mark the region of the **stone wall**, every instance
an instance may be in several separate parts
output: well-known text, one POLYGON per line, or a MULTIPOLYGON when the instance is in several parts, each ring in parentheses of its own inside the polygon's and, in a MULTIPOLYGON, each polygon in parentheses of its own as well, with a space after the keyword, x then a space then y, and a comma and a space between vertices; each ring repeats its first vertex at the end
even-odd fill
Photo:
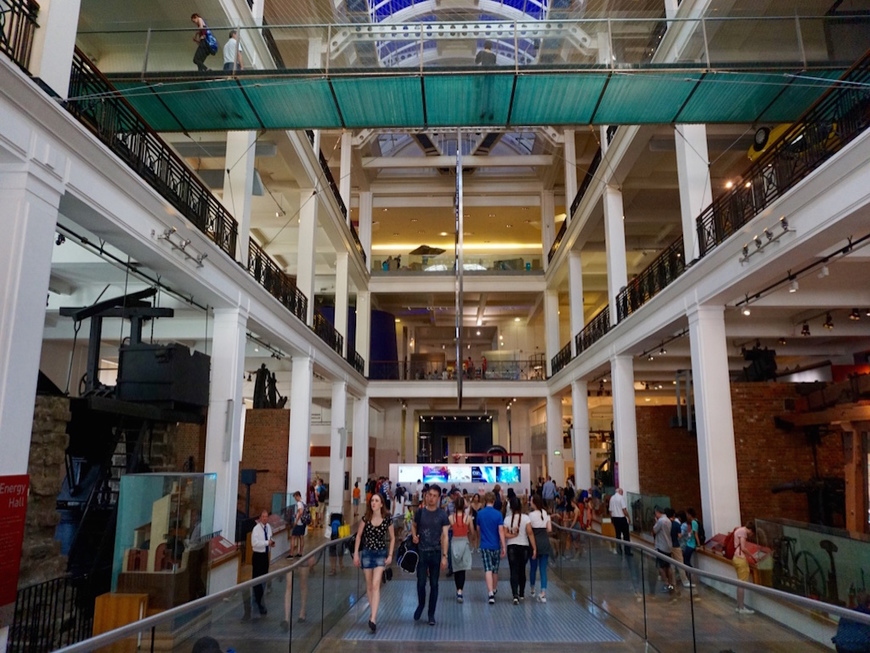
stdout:
POLYGON ((64 455, 68 442, 66 427, 70 419, 69 402, 65 397, 36 396, 28 469, 30 477, 30 494, 28 500, 24 541, 18 586, 23 587, 62 576, 66 573, 66 557, 61 555, 60 542, 54 540, 55 530, 59 520, 56 501, 65 477, 64 455))

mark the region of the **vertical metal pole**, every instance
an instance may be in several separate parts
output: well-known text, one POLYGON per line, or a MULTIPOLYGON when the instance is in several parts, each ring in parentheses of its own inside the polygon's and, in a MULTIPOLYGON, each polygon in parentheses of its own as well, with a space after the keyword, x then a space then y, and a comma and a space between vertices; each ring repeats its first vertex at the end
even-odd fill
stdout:
POLYGON ((799 16, 796 13, 795 20, 796 34, 803 68, 805 71, 808 67, 808 65, 805 48, 803 40, 802 35, 801 25, 799 16))
POLYGON ((147 69, 150 48, 150 44, 152 33, 152 28, 149 28, 147 32, 143 64, 142 73, 142 78, 144 79, 147 69))
POLYGON ((331 51, 331 33, 332 25, 330 24, 327 28, 327 36, 326 55, 325 70, 328 78, 329 71, 331 51))
POLYGON ((515 74, 519 76, 519 57, 518 34, 518 25, 515 20, 513 25, 514 29, 514 41, 515 63, 515 74))
POLYGON ((613 40, 612 27, 612 23, 610 18, 607 19, 609 52, 608 53, 610 61, 609 62, 611 70, 615 68, 615 60, 613 40))
POLYGON ((236 38, 236 44, 233 63, 233 75, 235 76, 240 67, 239 58, 239 54, 241 50, 241 28, 237 27, 236 30, 237 33, 236 38))
POLYGON ((705 53, 706 65, 709 70, 711 67, 711 63, 707 33, 706 28, 706 23, 704 18, 702 16, 701 21, 702 33, 703 37, 705 53))
POLYGON ((457 134, 456 167, 455 238, 455 266, 456 270, 455 277, 455 313, 456 366, 457 386, 457 408, 462 409, 462 362, 463 358, 462 343, 463 297, 463 186, 462 163, 462 132, 458 129, 457 134))

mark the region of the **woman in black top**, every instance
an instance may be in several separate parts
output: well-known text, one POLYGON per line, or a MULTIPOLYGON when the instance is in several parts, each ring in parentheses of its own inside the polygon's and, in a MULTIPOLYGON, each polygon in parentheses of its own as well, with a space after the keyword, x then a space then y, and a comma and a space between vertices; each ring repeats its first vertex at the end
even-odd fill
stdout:
POLYGON ((376 622, 379 603, 379 593, 385 566, 390 564, 395 544, 395 536, 391 519, 380 494, 373 494, 370 499, 364 516, 360 524, 356 539, 354 554, 354 565, 363 569, 366 582, 366 591, 371 609, 371 617, 368 624, 372 633, 376 632, 376 622))

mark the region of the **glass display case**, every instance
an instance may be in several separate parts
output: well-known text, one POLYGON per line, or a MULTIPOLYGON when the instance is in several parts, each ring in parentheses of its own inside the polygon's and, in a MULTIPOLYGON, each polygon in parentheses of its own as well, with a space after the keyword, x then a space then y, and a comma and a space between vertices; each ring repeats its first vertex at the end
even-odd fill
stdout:
POLYGON ((626 502, 628 507, 631 523, 631 528, 632 532, 650 536, 655 522, 655 507, 666 508, 671 506, 670 497, 665 495, 652 495, 629 492, 626 492, 626 502))
POLYGON ((217 474, 129 474, 121 477, 113 563, 112 590, 119 593, 148 593, 150 609, 167 609, 206 595, 208 583, 209 543, 213 534, 217 474))
POLYGON ((771 549, 772 553, 764 562, 759 564, 759 582, 784 591, 841 606, 854 608, 856 595, 867 590, 867 584, 870 580, 870 537, 838 529, 787 520, 758 520, 756 522, 756 543, 771 549))

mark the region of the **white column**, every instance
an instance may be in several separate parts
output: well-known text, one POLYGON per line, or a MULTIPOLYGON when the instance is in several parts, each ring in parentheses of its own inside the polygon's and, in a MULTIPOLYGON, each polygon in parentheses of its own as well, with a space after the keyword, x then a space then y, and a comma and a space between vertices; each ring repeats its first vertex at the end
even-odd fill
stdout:
POLYGON ((310 433, 313 361, 309 356, 293 356, 292 365, 290 403, 289 448, 287 467, 287 494, 301 491, 304 501, 308 480, 308 465, 310 457, 310 433))
POLYGON ((0 174, 0 195, 3 199, 3 236, 0 240, 0 447, 0 475, 27 474, 37 380, 39 369, 46 306, 59 202, 63 191, 59 175, 65 166, 65 160, 51 160, 57 166, 52 175, 37 175, 25 168, 0 174))
POLYGON ((251 10, 254 22, 257 26, 262 26, 263 20, 265 0, 254 0, 251 10))
POLYGON ((702 509, 707 531, 711 533, 726 532, 740 524, 740 508, 729 374, 723 306, 703 306, 692 308, 688 313, 697 434, 702 509))
POLYGON ((313 324, 315 283, 315 238, 317 222, 319 199, 314 191, 303 191, 300 195, 299 221, 297 251, 297 288, 308 298, 306 322, 309 326, 313 324))
POLYGON ((335 313, 334 317, 336 330, 343 337, 342 356, 346 358, 348 353, 348 252, 338 252, 336 256, 336 278, 335 301, 335 313))
POLYGON ((561 347, 560 339, 559 320, 558 309, 559 311, 558 290, 546 290, 544 297, 545 345, 546 349, 548 376, 552 376, 553 372, 552 367, 552 359, 559 351, 561 347))
POLYGON ((247 266, 250 234, 252 195, 256 149, 255 145, 257 133, 253 131, 231 131, 227 134, 222 203, 235 218, 239 226, 237 244, 238 250, 236 256, 238 261, 245 267, 247 266))
POLYGON ((234 539, 239 487, 239 464, 241 457, 241 434, 242 392, 245 357, 246 330, 248 314, 246 309, 239 308, 214 309, 209 402, 204 469, 207 473, 217 473, 217 491, 214 510, 214 531, 223 531, 224 537, 234 539))
POLYGON ((355 481, 359 481, 362 489, 368 477, 369 463, 369 404, 367 396, 360 398, 354 398, 353 409, 353 436, 351 470, 351 488, 355 481))
POLYGON ((328 513, 343 513, 344 499, 344 478, 347 443, 347 425, 346 421, 347 389, 347 381, 334 381, 332 385, 331 421, 330 430, 329 494, 328 513))
POLYGON ((572 395, 572 409, 573 435, 572 451, 574 460, 574 469, 575 487, 578 491, 589 488, 592 484, 591 453, 590 448, 589 431, 588 389, 586 380, 574 380, 571 385, 572 395))
MULTIPOLYGON (((664 0, 666 16, 669 20, 675 18, 677 14, 679 6, 679 0, 664 0)), ((671 23, 668 23, 669 28, 671 23)))
POLYGON ((573 129, 565 129, 563 132, 564 146, 565 200, 567 218, 570 222, 573 216, 570 215, 570 208, 578 190, 575 133, 573 129))
MULTIPOLYGON (((612 66, 611 45, 610 35, 608 29, 603 29, 597 33, 598 57, 598 63, 608 66, 612 66)), ((599 128, 599 140, 602 153, 602 158, 606 153, 608 148, 607 133, 608 125, 601 125, 599 128)))
POLYGON ((564 486, 565 478, 565 471, 562 432, 562 411, 561 398, 557 396, 548 396, 546 409, 547 419, 546 439, 547 443, 547 473, 551 476, 558 486, 564 486), (555 456, 556 451, 561 453, 555 456))
POLYGON ((687 264, 699 256, 698 234, 695 220, 702 210, 712 203, 712 195, 706 133, 706 126, 702 124, 680 125, 675 127, 675 144, 680 197, 685 260, 687 264))
POLYGON ((361 290, 357 292, 356 313, 356 326, 355 345, 356 351, 364 358, 364 376, 368 376, 370 365, 370 352, 371 312, 370 299, 371 293, 367 290, 363 291, 361 290))
POLYGON ((360 191, 359 196, 359 209, 358 214, 359 218, 358 235, 369 264, 371 270, 372 259, 372 249, 371 245, 372 241, 372 216, 373 196, 371 191, 360 191))
POLYGON ((548 265, 548 253, 555 239, 556 232, 555 227, 555 203, 554 192, 551 190, 545 190, 541 192, 541 224, 543 263, 545 271, 548 265))
POLYGON ((350 222, 351 188, 352 148, 352 133, 348 131, 343 131, 341 137, 340 164, 339 178, 338 182, 339 188, 339 194, 348 210, 347 220, 350 222))
POLYGON ((568 261, 569 283, 570 327, 570 339, 572 356, 576 356, 578 352, 576 348, 575 336, 582 330, 585 325, 583 294, 582 263, 580 252, 572 249, 569 253, 568 261))
MULTIPOLYGON (((30 65, 30 72, 51 88, 63 99, 67 99, 79 16, 81 0, 40 0, 37 21, 40 27, 35 30, 30 65)), ((144 44, 139 54, 144 60, 144 44)))
POLYGON ((611 358, 611 366, 614 424, 614 434, 616 461, 618 466, 618 485, 628 492, 640 492, 639 479, 636 414, 633 368, 633 358, 627 355, 618 355, 611 358))
POLYGON ((627 270, 625 242, 623 199, 622 192, 608 185, 604 188, 603 199, 607 274, 610 321, 611 327, 617 323, 617 309, 616 298, 621 289, 627 285, 627 270))
POLYGON ((308 68, 319 68, 323 67, 323 41, 321 37, 310 37, 308 43, 308 68))

